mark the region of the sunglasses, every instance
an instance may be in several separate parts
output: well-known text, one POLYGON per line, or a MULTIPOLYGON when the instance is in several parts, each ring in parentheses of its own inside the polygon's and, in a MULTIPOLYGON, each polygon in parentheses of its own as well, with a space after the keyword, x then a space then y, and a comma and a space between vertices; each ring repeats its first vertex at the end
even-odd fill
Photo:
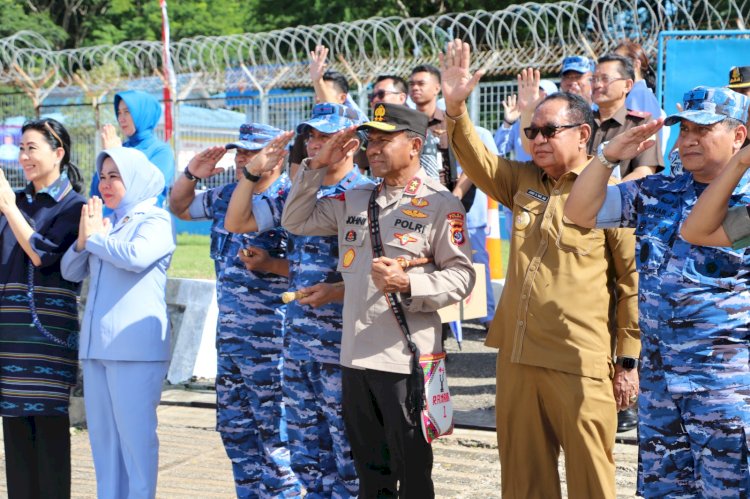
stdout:
POLYGON ((384 99, 387 94, 399 94, 403 93, 403 92, 392 90, 378 90, 378 91, 368 94, 368 98, 370 102, 371 101, 377 98, 381 100, 384 99))
POLYGON ((546 139, 549 139, 553 137, 562 130, 581 126, 584 123, 576 123, 578 124, 558 125, 546 125, 539 127, 533 126, 527 127, 523 129, 525 136, 530 140, 534 140, 539 133, 546 139))

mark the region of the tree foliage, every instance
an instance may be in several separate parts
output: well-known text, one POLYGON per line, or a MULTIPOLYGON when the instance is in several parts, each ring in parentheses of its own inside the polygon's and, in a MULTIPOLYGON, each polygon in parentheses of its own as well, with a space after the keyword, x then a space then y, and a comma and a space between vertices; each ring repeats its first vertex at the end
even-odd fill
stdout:
MULTIPOLYGON (((487 2, 478 0, 385 0, 374 2, 354 2, 346 0, 170 0, 168 5, 172 38, 176 40, 185 37, 222 35, 273 30, 294 26, 344 22, 378 16, 421 17, 444 13, 488 8, 487 2)), ((158 0, 0 0, 0 36, 8 36, 22 29, 32 29, 43 35, 59 48, 70 48, 103 44, 115 44, 130 40, 158 40, 161 36, 161 12, 158 0)), ((498 0, 490 9, 500 9, 514 2, 507 0, 498 0)))

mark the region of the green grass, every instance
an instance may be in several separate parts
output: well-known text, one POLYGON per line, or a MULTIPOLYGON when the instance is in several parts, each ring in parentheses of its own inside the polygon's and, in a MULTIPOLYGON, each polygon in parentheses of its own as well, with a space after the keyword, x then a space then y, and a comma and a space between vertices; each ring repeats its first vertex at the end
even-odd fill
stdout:
POLYGON ((201 279, 215 279, 213 260, 209 257, 210 239, 208 235, 177 234, 177 247, 174 253, 168 273, 169 277, 201 279))

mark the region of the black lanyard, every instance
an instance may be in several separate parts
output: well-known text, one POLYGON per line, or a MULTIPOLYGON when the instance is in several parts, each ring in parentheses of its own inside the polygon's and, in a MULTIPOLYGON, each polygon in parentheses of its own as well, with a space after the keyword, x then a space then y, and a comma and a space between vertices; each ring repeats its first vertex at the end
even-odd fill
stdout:
MULTIPOLYGON (((411 368, 407 389, 407 406, 415 419, 424 406, 424 375, 419 361, 420 353, 411 336, 403 309, 396 293, 384 292, 387 301, 406 340, 408 348, 412 355, 411 368)), ((377 258, 384 256, 379 224, 379 207, 376 200, 385 182, 381 182, 378 187, 372 190, 368 207, 368 220, 373 256, 377 258)))

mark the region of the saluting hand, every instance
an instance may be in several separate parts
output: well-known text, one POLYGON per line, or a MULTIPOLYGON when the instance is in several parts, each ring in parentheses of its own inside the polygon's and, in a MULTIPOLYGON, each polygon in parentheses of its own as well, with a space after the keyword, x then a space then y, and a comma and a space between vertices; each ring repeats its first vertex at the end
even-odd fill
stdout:
POLYGON ((397 260, 385 257, 374 258, 372 264, 371 273, 374 284, 381 291, 387 293, 392 293, 399 292, 403 293, 410 292, 410 280, 407 274, 401 265, 397 260))
POLYGON ((294 135, 290 130, 282 133, 270 141, 265 147, 260 150, 244 168, 251 174, 258 176, 271 171, 280 166, 284 159, 288 153, 286 146, 294 135))
POLYGON ((329 139, 318 151, 308 164, 309 169, 317 169, 338 163, 348 156, 353 156, 359 144, 359 140, 355 136, 357 125, 353 125, 332 135, 329 139))
POLYGON ((606 159, 611 162, 615 163, 631 159, 637 156, 645 150, 656 145, 656 140, 654 135, 663 126, 664 118, 660 118, 630 129, 626 132, 618 135, 609 141, 605 147, 603 152, 606 159))
POLYGON ((203 179, 222 173, 224 169, 216 166, 227 152, 224 146, 213 146, 203 150, 194 156, 190 161, 187 166, 189 172, 196 177, 203 179))

